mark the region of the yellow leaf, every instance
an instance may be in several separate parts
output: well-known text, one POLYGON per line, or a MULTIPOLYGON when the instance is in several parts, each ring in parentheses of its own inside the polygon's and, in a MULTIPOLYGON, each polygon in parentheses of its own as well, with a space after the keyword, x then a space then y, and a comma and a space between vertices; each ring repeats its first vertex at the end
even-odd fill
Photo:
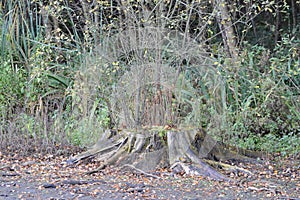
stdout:
POLYGON ((258 5, 257 4, 258 11, 261 11, 261 7, 258 5))
POLYGON ((269 11, 271 13, 274 11, 270 8, 265 8, 265 11, 269 11))
POLYGON ((113 65, 115 66, 119 65, 119 62, 117 60, 116 62, 112 62, 113 65))

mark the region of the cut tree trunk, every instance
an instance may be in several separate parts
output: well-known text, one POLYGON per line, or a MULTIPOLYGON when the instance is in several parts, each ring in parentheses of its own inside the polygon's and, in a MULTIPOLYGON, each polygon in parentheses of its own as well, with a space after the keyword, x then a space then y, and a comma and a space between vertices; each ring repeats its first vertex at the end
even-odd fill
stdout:
MULTIPOLYGON (((229 147, 217 141, 207 134, 201 129, 182 129, 166 130, 161 127, 154 127, 150 129, 148 128, 137 130, 123 130, 119 131, 113 130, 109 130, 105 131, 99 141, 90 149, 74 157, 67 161, 68 165, 91 158, 97 159, 101 164, 97 169, 87 173, 94 173, 104 168, 109 165, 113 165, 117 167, 129 167, 147 173, 155 170, 159 168, 163 168, 170 167, 173 171, 178 173, 183 171, 188 174, 205 176, 217 180, 230 180, 207 163, 214 165, 213 161, 207 162, 206 159, 217 161, 224 161, 230 159, 248 161, 254 160, 250 157, 262 157, 260 153, 237 149, 234 151, 229 147)), ((220 166, 226 168, 231 168, 226 164, 220 166)), ((241 168, 234 168, 234 170, 244 171, 241 168)))

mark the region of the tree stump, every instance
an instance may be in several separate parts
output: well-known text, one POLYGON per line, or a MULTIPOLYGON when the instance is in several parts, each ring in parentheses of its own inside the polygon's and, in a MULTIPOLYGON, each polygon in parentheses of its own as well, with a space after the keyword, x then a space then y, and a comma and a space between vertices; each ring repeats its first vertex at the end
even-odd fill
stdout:
MULTIPOLYGON (((233 151, 225 145, 217 141, 207 134, 201 129, 174 129, 168 130, 162 127, 153 127, 151 128, 142 128, 138 130, 109 130, 105 131, 97 143, 87 151, 73 157, 67 163, 72 164, 86 159, 93 158, 97 159, 101 164, 97 169, 87 173, 94 173, 104 168, 109 165, 113 165, 117 167, 130 166, 146 173, 161 168, 169 167, 175 172, 179 172, 183 171, 188 174, 205 176, 217 180, 230 180, 204 161, 204 159, 211 159, 220 161, 229 159, 242 160, 250 160, 252 159, 233 151)), ((244 151, 240 153, 247 155, 248 151, 244 151)), ((256 157, 262 154, 250 154, 256 157)))

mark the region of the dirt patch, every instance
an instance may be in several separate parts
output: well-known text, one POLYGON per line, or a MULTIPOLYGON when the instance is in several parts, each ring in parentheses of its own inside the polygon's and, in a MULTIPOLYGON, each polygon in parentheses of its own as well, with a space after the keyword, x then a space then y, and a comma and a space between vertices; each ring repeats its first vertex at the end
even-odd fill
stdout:
POLYGON ((95 174, 90 175, 86 175, 85 172, 95 169, 100 164, 96 162, 83 163, 73 166, 67 166, 64 161, 68 158, 60 157, 55 157, 51 155, 40 158, 30 158, 6 157, 1 155, 0 178, 0 199, 95 199, 206 199, 300 199, 300 163, 298 158, 275 159, 266 161, 259 164, 239 163, 234 163, 252 172, 253 174, 244 174, 240 172, 226 172, 221 170, 222 173, 234 180, 234 182, 223 182, 210 180, 199 176, 188 176, 184 174, 174 174, 173 172, 163 169, 151 173, 153 176, 141 173, 133 169, 126 171, 109 167, 95 174))

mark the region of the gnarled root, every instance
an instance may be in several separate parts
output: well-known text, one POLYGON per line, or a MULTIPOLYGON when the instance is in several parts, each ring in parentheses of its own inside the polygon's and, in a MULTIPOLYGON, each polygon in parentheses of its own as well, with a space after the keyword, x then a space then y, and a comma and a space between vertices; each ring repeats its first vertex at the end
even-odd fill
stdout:
MULTIPOLYGON (((158 168, 171 166, 174 171, 182 170, 188 174, 205 176, 217 180, 221 180, 232 181, 211 166, 220 166, 225 169, 239 171, 250 174, 252 173, 247 170, 237 167, 215 162, 209 160, 205 163, 204 158, 212 158, 214 157, 213 153, 221 152, 222 145, 218 142, 198 129, 180 130, 166 130, 157 128, 155 129, 142 129, 138 131, 126 130, 116 132, 106 131, 101 138, 91 149, 68 160, 67 163, 71 164, 89 158, 95 158, 102 163, 98 168, 87 173, 89 174, 97 172, 109 165, 113 165, 124 168, 124 166, 129 166, 134 169, 138 169, 143 172, 146 173, 153 171, 158 168)), ((237 155, 225 149, 224 148, 225 156, 220 156, 221 160, 231 156, 235 159, 243 159, 248 157, 237 155)))

